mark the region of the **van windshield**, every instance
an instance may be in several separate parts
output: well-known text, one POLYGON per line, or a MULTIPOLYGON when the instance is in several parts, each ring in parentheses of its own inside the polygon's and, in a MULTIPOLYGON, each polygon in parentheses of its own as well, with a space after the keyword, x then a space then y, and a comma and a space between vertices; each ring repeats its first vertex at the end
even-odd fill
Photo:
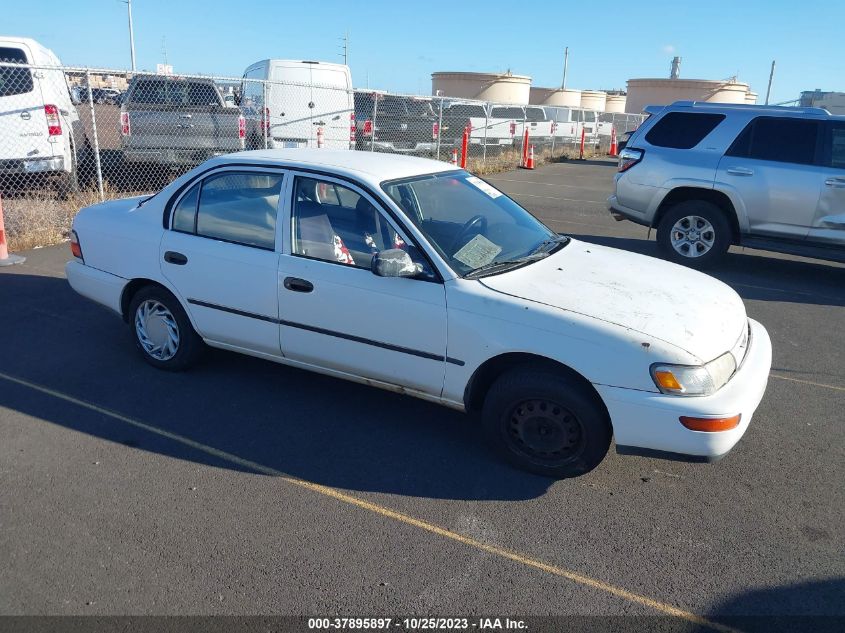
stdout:
MULTIPOLYGON (((0 97, 4 97, 29 93, 33 90, 33 81, 31 71, 25 68, 17 68, 10 66, 0 66, 0 97)), ((27 64, 27 59, 23 50, 16 48, 0 47, 0 62, 6 63, 27 64)))

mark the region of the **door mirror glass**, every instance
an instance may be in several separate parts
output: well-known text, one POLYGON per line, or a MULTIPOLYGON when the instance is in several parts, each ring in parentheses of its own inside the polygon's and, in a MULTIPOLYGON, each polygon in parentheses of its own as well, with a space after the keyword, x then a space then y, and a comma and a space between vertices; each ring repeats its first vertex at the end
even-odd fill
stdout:
POLYGON ((383 277, 414 277, 421 273, 423 269, 422 265, 414 262, 409 253, 401 249, 388 249, 379 252, 374 255, 371 261, 371 270, 375 275, 383 277))

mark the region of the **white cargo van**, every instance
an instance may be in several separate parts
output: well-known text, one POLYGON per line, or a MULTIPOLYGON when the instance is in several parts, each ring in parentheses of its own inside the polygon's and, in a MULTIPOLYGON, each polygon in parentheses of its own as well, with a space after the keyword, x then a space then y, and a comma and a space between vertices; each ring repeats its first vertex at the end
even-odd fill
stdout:
POLYGON ((18 189, 30 186, 36 176, 49 176, 61 192, 78 187, 77 172, 78 159, 85 144, 85 136, 76 109, 72 103, 64 72, 56 68, 62 64, 54 53, 32 39, 0 35, 0 178, 9 188, 18 189))
POLYGON ((247 147, 253 149, 302 147, 344 149, 354 148, 355 121, 351 74, 348 66, 328 62, 268 59, 249 65, 243 76, 241 104, 247 124, 247 147))

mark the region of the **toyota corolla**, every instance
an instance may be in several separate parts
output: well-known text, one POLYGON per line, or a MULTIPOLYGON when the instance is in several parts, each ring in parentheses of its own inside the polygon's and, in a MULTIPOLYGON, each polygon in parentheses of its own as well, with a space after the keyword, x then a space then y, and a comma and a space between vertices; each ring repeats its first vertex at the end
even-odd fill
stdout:
POLYGON ((182 370, 194 363, 206 344, 407 394, 477 415, 491 445, 520 468, 554 478, 586 473, 602 461, 614 437, 618 452, 712 461, 725 455, 744 434, 765 391, 771 362, 771 344, 764 326, 748 318, 742 301, 732 289, 709 276, 656 259, 583 242, 555 233, 490 183, 448 164, 414 157, 317 149, 243 152, 214 158, 175 180, 156 195, 105 202, 83 209, 74 220, 67 277, 75 291, 110 308, 128 323, 141 356, 157 369, 182 370))

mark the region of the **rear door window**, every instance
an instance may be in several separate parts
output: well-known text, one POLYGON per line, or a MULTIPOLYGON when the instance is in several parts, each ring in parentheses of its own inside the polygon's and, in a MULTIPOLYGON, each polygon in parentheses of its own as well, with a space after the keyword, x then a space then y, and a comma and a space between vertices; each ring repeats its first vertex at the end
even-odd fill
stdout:
POLYGON ((645 140, 653 146, 680 149, 691 149, 697 145, 725 119, 725 115, 716 113, 670 112, 660 119, 645 136, 645 140))
POLYGON ((816 160, 819 130, 819 121, 796 118, 757 117, 747 125, 728 150, 727 155, 769 161, 799 164, 814 164, 816 160))
MULTIPOLYGON (((0 97, 12 96, 29 93, 33 90, 34 86, 31 71, 26 68, 17 68, 9 66, 2 66, 0 69, 0 97)), ((0 62, 19 64, 27 64, 28 62, 26 55, 22 49, 7 47, 0 47, 0 62)))
POLYGON ((825 165, 831 167, 841 169, 845 169, 845 122, 836 122, 829 125, 827 129, 827 140, 828 154, 825 161, 825 165))

